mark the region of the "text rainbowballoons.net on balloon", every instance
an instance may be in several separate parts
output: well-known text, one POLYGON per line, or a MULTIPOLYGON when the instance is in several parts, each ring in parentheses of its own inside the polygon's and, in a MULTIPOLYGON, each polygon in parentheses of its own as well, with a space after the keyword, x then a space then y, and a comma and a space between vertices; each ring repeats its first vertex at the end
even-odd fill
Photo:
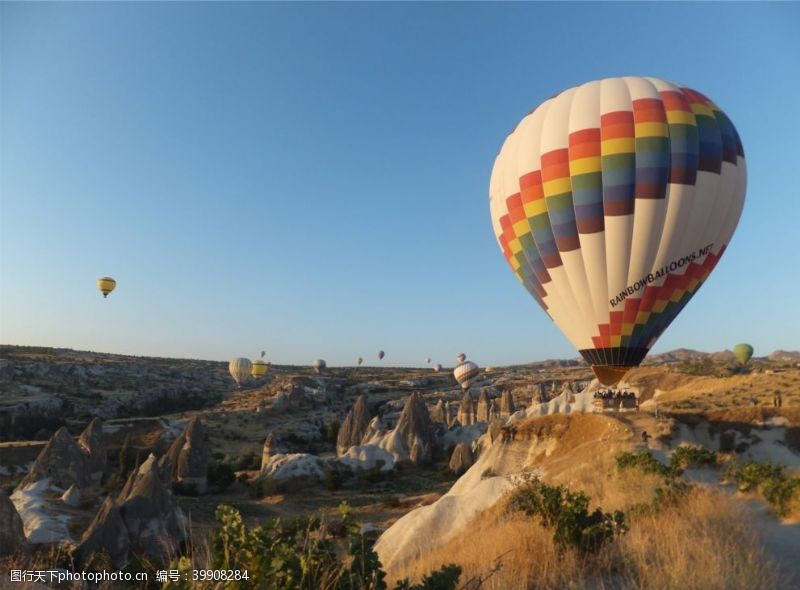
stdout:
POLYGON ((743 207, 746 183, 745 157, 739 135, 729 119, 715 104, 697 91, 655 78, 623 77, 590 82, 567 90, 541 104, 519 123, 506 139, 495 162, 490 183, 490 209, 494 231, 508 263, 520 281, 592 367, 600 381, 608 385, 617 383, 631 367, 638 366, 653 344, 702 285, 723 254, 735 230, 743 207))

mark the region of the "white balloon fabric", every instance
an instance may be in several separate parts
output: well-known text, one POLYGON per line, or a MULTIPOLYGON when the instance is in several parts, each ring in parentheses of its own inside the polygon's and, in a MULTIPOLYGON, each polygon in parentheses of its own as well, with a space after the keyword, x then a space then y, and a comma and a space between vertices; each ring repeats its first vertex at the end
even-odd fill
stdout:
POLYGON ((312 366, 317 373, 321 373, 325 370, 327 366, 325 361, 321 359, 316 359, 312 364, 312 366))
POLYGON ((240 386, 250 377, 252 369, 252 364, 250 360, 246 358, 234 358, 229 363, 229 372, 238 386, 240 386))
POLYGON ((623 77, 590 82, 567 90, 549 99, 525 116, 506 139, 495 162, 490 182, 490 210, 494 231, 506 259, 519 280, 606 384, 616 383, 630 367, 637 366, 655 342, 707 278, 728 246, 742 212, 746 185, 746 168, 742 143, 731 121, 712 101, 694 90, 655 78, 623 77))
POLYGON ((454 377, 464 391, 468 390, 471 385, 477 380, 480 372, 479 368, 473 361, 465 361, 458 365, 454 370, 454 377))

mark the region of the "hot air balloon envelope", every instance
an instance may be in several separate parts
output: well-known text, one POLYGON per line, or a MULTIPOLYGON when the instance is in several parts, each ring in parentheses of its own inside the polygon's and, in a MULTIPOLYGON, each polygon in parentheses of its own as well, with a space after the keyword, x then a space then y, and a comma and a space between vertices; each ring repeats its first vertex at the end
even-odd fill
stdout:
POLYGON ((745 343, 741 343, 734 346, 733 353, 740 364, 745 365, 749 361, 752 356, 754 352, 753 347, 749 344, 745 343))
POLYGON ((102 293, 104 298, 115 289, 116 285, 115 279, 108 277, 103 277, 96 280, 97 287, 102 293))
POLYGON ((640 363, 654 343, 701 286, 724 253, 738 223, 745 197, 746 169, 742 143, 732 123, 719 107, 700 92, 655 78, 623 77, 590 82, 567 90, 547 100, 523 118, 506 139, 495 162, 490 183, 490 210, 494 231, 505 258, 518 279, 592 367, 603 384, 615 384, 631 368, 640 363))
POLYGON ((229 371, 237 385, 241 387, 242 383, 246 381, 250 375, 252 370, 252 364, 250 360, 246 358, 234 358, 229 363, 229 371))
POLYGON ((471 385, 477 380, 480 370, 476 364, 470 361, 466 361, 458 365, 454 370, 454 377, 464 391, 468 390, 471 385))
POLYGON ((256 379, 260 378, 267 373, 268 367, 267 363, 262 360, 258 359, 253 361, 252 360, 251 376, 256 379))

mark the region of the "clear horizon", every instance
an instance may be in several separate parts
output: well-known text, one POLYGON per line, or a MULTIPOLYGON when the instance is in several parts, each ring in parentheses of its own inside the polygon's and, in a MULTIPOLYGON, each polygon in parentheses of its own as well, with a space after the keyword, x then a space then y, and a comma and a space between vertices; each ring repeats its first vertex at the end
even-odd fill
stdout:
POLYGON ((585 81, 619 75, 653 75, 703 91, 728 114, 742 137, 748 168, 747 203, 729 249, 708 281, 656 344, 653 354, 680 348, 716 352, 743 341, 753 344, 756 356, 798 348, 800 282, 791 257, 800 234, 793 177, 800 128, 798 3, 285 4, 0 3, 0 340, 15 345, 46 346, 144 356, 212 360, 258 356, 262 349, 274 365, 309 365, 316 357, 345 367, 361 355, 369 366, 426 366, 425 357, 449 367, 460 350, 483 367, 578 357, 578 353, 510 273, 493 236, 488 208, 489 173, 504 137, 525 113, 555 93, 585 81), (104 301, 94 282, 106 274, 117 279, 117 289, 104 301))

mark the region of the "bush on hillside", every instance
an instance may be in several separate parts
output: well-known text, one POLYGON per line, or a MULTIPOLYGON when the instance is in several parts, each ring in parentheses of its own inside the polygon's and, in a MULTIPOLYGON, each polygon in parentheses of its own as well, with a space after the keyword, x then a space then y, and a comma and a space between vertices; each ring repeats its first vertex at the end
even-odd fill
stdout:
POLYGON ((713 466, 717 464, 717 454, 701 446, 680 445, 674 452, 670 458, 670 466, 676 469, 681 470, 697 466, 713 466))
POLYGON ((724 473, 723 477, 725 481, 733 483, 741 492, 760 491, 764 498, 772 507, 778 516, 783 517, 788 516, 791 510, 791 506, 794 501, 800 502, 800 477, 792 476, 787 474, 784 467, 770 462, 758 462, 752 461, 743 465, 731 464, 724 473))
POLYGON ((553 542, 562 549, 572 548, 584 553, 596 552, 607 541, 627 530, 624 514, 619 511, 605 513, 599 508, 589 513, 589 497, 582 492, 573 492, 564 486, 549 486, 537 480, 531 480, 518 488, 511 497, 509 509, 513 511, 519 511, 529 516, 537 516, 544 528, 553 530, 553 542))
MULTIPOLYGON (((361 527, 352 516, 347 504, 340 505, 341 521, 328 523, 318 518, 304 518, 288 523, 278 519, 252 528, 245 524, 240 512, 231 506, 219 505, 216 511, 218 527, 214 534, 207 563, 194 563, 189 555, 172 561, 169 567, 182 573, 177 580, 164 584, 165 589, 215 588, 222 587, 233 590, 261 587, 277 590, 313 589, 336 590, 386 590, 385 574, 373 548, 374 538, 360 533, 361 527), (234 579, 229 579, 220 585, 220 581, 192 581, 192 571, 198 569, 231 572, 234 579), (344 546, 330 533, 333 528, 345 530, 344 546), (238 580, 234 572, 239 572, 238 580)), ((410 585, 404 580, 397 588, 403 590, 455 590, 462 568, 450 565, 425 577, 421 584, 410 585)))

